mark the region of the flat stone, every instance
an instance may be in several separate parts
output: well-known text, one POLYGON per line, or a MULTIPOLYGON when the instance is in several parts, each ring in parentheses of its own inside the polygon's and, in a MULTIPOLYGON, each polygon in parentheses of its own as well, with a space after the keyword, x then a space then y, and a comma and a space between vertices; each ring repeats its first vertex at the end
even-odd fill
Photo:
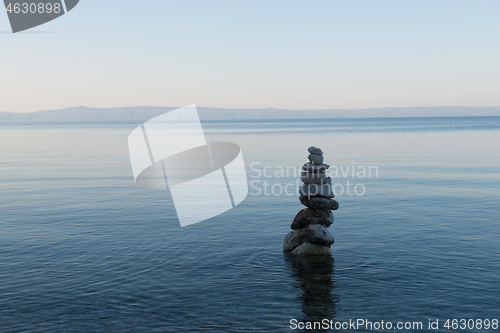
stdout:
POLYGON ((317 165, 321 165, 323 162, 323 156, 318 154, 310 154, 308 157, 309 160, 313 163, 317 165))
POLYGON ((323 153, 321 149, 313 146, 312 146, 308 148, 308 152, 311 154, 323 155, 323 153))
POLYGON ((306 242, 301 245, 293 250, 292 253, 296 255, 326 255, 331 253, 331 248, 327 246, 322 246, 313 244, 306 242))
POLYGON ((303 171, 300 175, 301 181, 306 184, 319 184, 326 183, 328 178, 326 174, 327 173, 319 172, 312 172, 303 171))
POLYGON ((326 216, 326 218, 324 219, 322 219, 315 224, 320 224, 326 227, 327 228, 331 226, 334 222, 334 217, 333 213, 329 210, 324 210, 321 212, 325 212, 326 216))
POLYGON ((300 210, 295 217, 291 225, 291 229, 295 230, 296 229, 301 229, 305 227, 310 224, 320 224, 327 228, 331 226, 334 222, 334 216, 331 211, 327 210, 318 210, 307 208, 300 210))
POLYGON ((299 189, 300 196, 301 195, 307 197, 318 196, 328 198, 334 198, 334 194, 332 189, 331 184, 325 183, 323 184, 303 184, 299 189))
POLYGON ((302 241, 318 245, 329 246, 334 243, 334 238, 325 227, 319 224, 311 224, 301 229, 300 233, 300 237, 302 241))
POLYGON ((301 203, 309 208, 315 209, 326 210, 337 210, 339 206, 338 202, 336 200, 332 199, 325 198, 319 197, 312 197, 300 196, 299 199, 301 203))
POLYGON ((321 172, 326 172, 326 170, 331 166, 323 163, 318 165, 308 162, 302 166, 302 170, 306 170, 306 171, 314 173, 321 172))
POLYGON ((300 237, 300 230, 296 229, 298 230, 293 230, 286 235, 284 239, 283 247, 283 251, 292 251, 303 243, 300 237))

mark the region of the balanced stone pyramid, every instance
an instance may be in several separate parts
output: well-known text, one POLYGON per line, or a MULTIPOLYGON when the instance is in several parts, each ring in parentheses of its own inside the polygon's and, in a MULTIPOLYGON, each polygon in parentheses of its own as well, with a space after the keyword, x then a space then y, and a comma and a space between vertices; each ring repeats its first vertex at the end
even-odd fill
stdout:
POLYGON ((331 184, 331 178, 326 176, 326 171, 330 166, 323 163, 323 153, 321 149, 314 147, 309 147, 308 152, 310 153, 308 157, 309 161, 302 166, 301 180, 304 184, 299 188, 299 199, 301 203, 307 207, 299 212, 294 219, 291 225, 292 231, 285 236, 283 247, 284 251, 299 255, 316 255, 327 254, 331 252, 331 246, 334 242, 334 238, 329 232, 327 228, 333 224, 334 220, 332 210, 337 210, 339 206, 337 201, 333 199, 334 197, 331 184))

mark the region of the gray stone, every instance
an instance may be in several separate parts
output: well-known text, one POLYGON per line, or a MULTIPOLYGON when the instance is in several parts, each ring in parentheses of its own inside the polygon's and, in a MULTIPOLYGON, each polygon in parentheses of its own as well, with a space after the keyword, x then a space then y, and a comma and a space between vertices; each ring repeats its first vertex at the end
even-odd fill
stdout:
POLYGON ((323 163, 323 157, 322 155, 314 154, 310 154, 308 157, 309 160, 313 163, 317 165, 319 165, 323 163))
POLYGON ((283 251, 292 251, 303 243, 300 237, 300 231, 298 228, 297 230, 293 230, 286 235, 284 239, 283 247, 283 251))
POLYGON ((330 166, 330 165, 322 163, 323 164, 318 165, 308 162, 309 163, 305 163, 302 167, 302 170, 306 170, 307 172, 311 172, 315 173, 320 172, 324 173, 330 166))
POLYGON ((326 218, 322 219, 315 223, 325 226, 327 228, 331 226, 334 222, 334 216, 332 212, 328 210, 326 210, 322 211, 326 213, 326 218))
POLYGON ((319 184, 326 183, 328 178, 326 174, 327 173, 317 172, 312 172, 305 171, 301 172, 300 177, 302 182, 308 184, 319 184))
POLYGON ((325 183, 323 184, 303 184, 299 189, 299 191, 300 195, 308 197, 317 196, 328 198, 333 198, 334 196, 331 186, 331 184, 325 183))
POLYGON ((302 241, 318 245, 329 246, 334 243, 334 238, 325 227, 319 224, 311 224, 301 229, 300 233, 300 237, 302 241))
POLYGON ((300 196, 299 199, 302 204, 308 207, 313 209, 328 210, 337 210, 339 206, 337 201, 333 199, 324 198, 320 197, 312 197, 300 196))
POLYGON ((326 255, 331 253, 331 248, 327 246, 322 246, 313 244, 306 242, 301 245, 293 250, 292 253, 296 255, 326 255))
POLYGON ((308 152, 311 154, 323 155, 323 153, 321 149, 313 146, 312 146, 308 148, 308 152))
POLYGON ((321 224, 327 228, 331 226, 334 221, 334 217, 331 211, 325 210, 317 210, 306 208, 300 211, 295 217, 291 225, 291 229, 295 230, 296 229, 301 229, 310 224, 321 224))

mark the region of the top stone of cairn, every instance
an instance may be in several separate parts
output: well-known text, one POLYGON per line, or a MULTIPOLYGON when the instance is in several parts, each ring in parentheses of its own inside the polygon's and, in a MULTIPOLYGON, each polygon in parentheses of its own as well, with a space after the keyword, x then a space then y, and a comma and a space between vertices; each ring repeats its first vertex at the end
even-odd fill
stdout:
POLYGON ((319 148, 317 148, 313 146, 312 146, 308 148, 308 152, 311 154, 323 155, 323 153, 321 149, 319 148))

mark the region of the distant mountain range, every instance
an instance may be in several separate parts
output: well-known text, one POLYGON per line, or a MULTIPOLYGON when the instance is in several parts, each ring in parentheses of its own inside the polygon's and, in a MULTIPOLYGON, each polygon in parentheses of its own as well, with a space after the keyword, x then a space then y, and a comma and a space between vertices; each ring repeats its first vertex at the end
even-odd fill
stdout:
MULTIPOLYGON (((312 118, 378 118, 401 117, 449 117, 472 116, 500 116, 500 105, 490 107, 396 107, 361 109, 349 109, 291 110, 270 108, 266 109, 229 109, 202 107, 197 107, 201 120, 209 120, 252 119, 289 119, 312 118)), ((56 110, 48 110, 29 113, 22 113, 0 112, 0 122, 23 121, 144 121, 178 107, 155 107, 147 106, 139 107, 91 108, 82 106, 56 110)))

